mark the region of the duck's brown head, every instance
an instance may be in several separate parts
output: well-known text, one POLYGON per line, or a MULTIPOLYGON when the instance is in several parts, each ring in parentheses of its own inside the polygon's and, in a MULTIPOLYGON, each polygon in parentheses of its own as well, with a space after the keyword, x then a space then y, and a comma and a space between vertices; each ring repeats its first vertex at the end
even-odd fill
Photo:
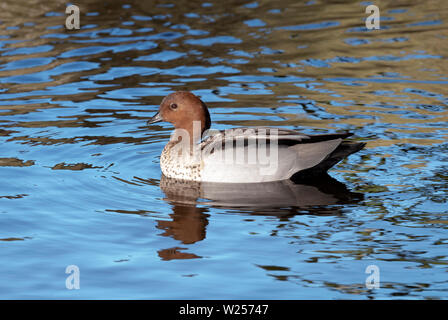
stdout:
POLYGON ((188 132, 193 141, 199 138, 194 136, 193 125, 195 123, 200 126, 200 134, 202 137, 203 131, 210 129, 211 121, 207 106, 196 96, 190 92, 186 91, 179 91, 166 96, 162 101, 159 110, 147 123, 149 125, 157 122, 164 121, 171 123, 177 129, 182 129, 188 132))

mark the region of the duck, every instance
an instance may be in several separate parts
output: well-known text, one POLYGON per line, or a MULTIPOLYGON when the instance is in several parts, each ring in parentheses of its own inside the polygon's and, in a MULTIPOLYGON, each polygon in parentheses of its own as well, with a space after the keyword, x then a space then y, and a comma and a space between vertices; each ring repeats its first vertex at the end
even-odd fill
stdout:
POLYGON ((307 179, 316 179, 320 176, 325 175, 329 169, 350 155, 359 151, 365 147, 366 143, 345 140, 353 133, 347 132, 341 133, 309 135, 290 129, 260 126, 256 127, 241 127, 222 130, 211 130, 211 117, 207 106, 199 97, 188 91, 177 91, 164 97, 159 107, 159 111, 146 122, 148 126, 162 121, 170 123, 174 126, 170 139, 163 149, 160 158, 160 166, 162 173, 165 177, 181 180, 201 182, 228 183, 256 183, 289 180, 295 181, 307 179))

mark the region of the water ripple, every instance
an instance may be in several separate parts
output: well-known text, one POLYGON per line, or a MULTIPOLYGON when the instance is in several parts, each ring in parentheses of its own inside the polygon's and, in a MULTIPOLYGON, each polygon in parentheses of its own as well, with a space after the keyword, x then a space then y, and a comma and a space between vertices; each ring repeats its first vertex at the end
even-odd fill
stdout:
POLYGON ((81 7, 81 30, 65 30, 65 3, 58 1, 43 2, 36 6, 19 0, 2 2, 0 30, 0 243, 4 260, 0 272, 9 276, 0 281, 1 298, 181 298, 294 299, 300 298, 351 299, 388 299, 393 298, 444 299, 448 288, 446 248, 448 177, 448 115, 446 39, 448 12, 446 3, 440 0, 381 6, 381 30, 368 30, 365 26, 365 3, 305 1, 266 2, 210 1, 197 5, 183 1, 154 3, 130 0, 126 4, 86 1, 81 7), (255 125, 284 127, 309 133, 354 131, 354 140, 367 141, 367 148, 342 162, 329 172, 334 179, 298 187, 298 194, 279 186, 253 200, 250 196, 250 187, 221 189, 179 185, 160 176, 159 157, 173 127, 168 124, 145 126, 164 96, 176 90, 191 90, 208 104, 215 129, 255 125), (72 263, 81 267, 83 289, 76 294, 64 288, 64 269, 72 263), (365 288, 365 268, 373 263, 381 269, 381 289, 373 290, 365 288), (231 202, 223 196, 234 194, 231 202))

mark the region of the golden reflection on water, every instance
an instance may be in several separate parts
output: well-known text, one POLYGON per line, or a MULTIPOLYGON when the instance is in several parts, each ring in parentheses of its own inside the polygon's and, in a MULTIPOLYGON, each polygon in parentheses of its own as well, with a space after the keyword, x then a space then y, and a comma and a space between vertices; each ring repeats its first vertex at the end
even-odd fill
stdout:
MULTIPOLYGON (((417 88, 421 91, 443 95, 447 83, 448 65, 444 58, 448 48, 447 31, 443 23, 414 25, 417 15, 421 15, 423 20, 447 20, 447 11, 440 1, 428 1, 411 4, 392 1, 381 1, 379 5, 384 17, 394 17, 381 23, 385 27, 378 31, 361 32, 364 7, 355 1, 315 3, 288 1, 282 5, 280 14, 269 13, 280 7, 273 1, 259 1, 256 8, 248 8, 238 2, 213 3, 212 7, 202 7, 186 1, 176 2, 175 11, 149 2, 133 2, 130 8, 124 9, 120 3, 105 4, 98 1, 86 1, 80 6, 81 12, 99 12, 97 16, 82 15, 82 25, 94 25, 85 31, 66 31, 62 26, 65 21, 65 1, 27 2, 25 11, 23 1, 2 1, 0 35, 11 35, 5 48, 14 49, 50 46, 42 52, 8 55, 1 57, 4 64, 31 58, 56 58, 49 63, 39 66, 0 71, 0 78, 34 74, 53 70, 65 64, 85 59, 99 66, 90 70, 78 71, 72 70, 53 76, 42 82, 7 82, 1 86, 10 94, 28 92, 27 98, 52 98, 52 103, 21 103, 21 98, 8 99, 9 103, 1 105, 2 115, 11 116, 36 112, 48 108, 61 108, 56 101, 68 99, 62 95, 45 94, 47 88, 84 80, 93 75, 106 73, 110 68, 130 66, 169 69, 184 65, 212 66, 210 59, 220 57, 222 65, 228 65, 241 71, 234 76, 249 74, 256 76, 244 90, 244 94, 233 92, 228 86, 240 87, 246 80, 226 80, 227 75, 218 73, 206 76, 206 80, 181 83, 172 89, 214 89, 218 92, 227 87, 222 96, 232 101, 209 103, 210 107, 218 111, 223 108, 250 111, 253 106, 267 110, 250 112, 252 120, 235 119, 217 120, 220 125, 273 125, 306 127, 330 130, 336 127, 365 128, 380 123, 390 124, 389 131, 405 133, 436 132, 438 127, 428 128, 427 123, 447 123, 448 111, 445 107, 438 111, 418 109, 411 105, 445 105, 448 98, 407 92, 408 88, 417 88), (114 53, 110 51, 84 56, 64 57, 64 53, 89 46, 102 45, 100 31, 107 28, 117 28, 135 30, 139 28, 154 28, 143 35, 149 37, 168 32, 184 31, 171 26, 184 23, 194 30, 206 30, 206 34, 199 36, 187 34, 164 43, 154 39, 157 44, 155 48, 142 51, 132 50, 114 53), (314 110, 305 110, 299 114, 282 111, 282 107, 291 105, 287 96, 299 95, 315 102, 316 107, 335 117, 316 118, 314 110), (177 51, 198 50, 200 55, 191 55, 161 63, 157 61, 136 61, 139 56, 168 49, 172 43, 177 51), (232 44, 190 45, 188 41, 229 34, 242 41, 232 44), (247 21, 262 18, 263 25, 249 33, 240 27, 247 21), (135 20, 131 16, 158 15, 170 14, 169 19, 135 20), (258 82, 260 88, 266 91, 263 95, 251 94, 251 85, 258 82), (185 14, 200 9, 202 19, 187 18, 185 14), (323 21, 336 22, 334 26, 321 28, 312 26, 323 21), (343 41, 354 38, 364 40, 361 45, 349 45, 343 41), (332 67, 318 67, 305 63, 311 59, 332 67), (407 8, 406 12, 388 13, 388 9, 407 8), (133 20, 134 26, 123 26, 120 22, 133 20), (274 111, 278 119, 273 120, 265 119, 274 111), (245 63, 231 63, 236 58, 244 59, 245 63), (272 80, 262 81, 265 75, 274 76, 272 80), (283 82, 282 77, 297 77, 283 82), (394 108, 405 113, 393 114, 394 108), (346 82, 333 80, 347 77, 346 82), (240 56, 234 53, 238 50, 245 53, 240 56), (32 21, 34 26, 23 26, 32 21), (344 83, 356 82, 355 86, 344 83), (410 119, 406 114, 416 115, 410 119), (93 35, 81 36, 85 32, 93 35), (388 80, 381 83, 378 78, 388 80), (394 59, 381 59, 390 56, 394 59), (424 54, 422 58, 415 57, 424 54)), ((73 101, 87 101, 121 88, 143 87, 140 82, 169 83, 185 76, 181 74, 171 75, 155 74, 148 76, 136 75, 100 81, 108 86, 88 90, 89 85, 69 98, 73 101)), ((47 121, 25 121, 1 125, 6 128, 35 127, 79 127, 102 126, 104 122, 96 122, 94 112, 85 109, 86 113, 76 119, 59 119, 47 121)), ((403 143, 427 145, 447 141, 446 134, 431 138, 412 138, 375 136, 368 144, 368 148, 403 143)), ((22 136, 14 138, 27 142, 43 140, 47 143, 70 143, 70 139, 54 139, 22 136)), ((152 95, 148 87, 148 96, 140 98, 143 104, 158 105, 162 97, 152 95)), ((124 117, 118 113, 129 109, 125 107, 112 110, 107 117, 118 119, 124 117)), ((140 34, 134 33, 137 40, 123 36, 122 44, 141 42, 140 34)), ((137 107, 136 111, 147 111, 147 106, 137 107)), ((293 102, 300 111, 301 106, 293 102)))

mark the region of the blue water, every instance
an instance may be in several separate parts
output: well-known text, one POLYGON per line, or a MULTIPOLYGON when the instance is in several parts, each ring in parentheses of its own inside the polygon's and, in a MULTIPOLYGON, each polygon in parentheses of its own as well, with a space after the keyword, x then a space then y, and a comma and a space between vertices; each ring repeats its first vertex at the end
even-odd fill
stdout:
POLYGON ((65 1, 50 1, 32 5, 20 0, 2 2, 0 20, 0 298, 55 299, 447 299, 448 295, 448 203, 448 118, 447 5, 443 0, 403 5, 393 2, 381 8, 381 30, 366 30, 364 1, 263 1, 151 2, 133 1, 119 2, 85 1, 80 5, 81 30, 65 30, 65 1), (277 184, 260 190, 173 185, 160 178, 159 157, 172 129, 169 124, 145 126, 165 95, 177 90, 190 90, 202 98, 210 108, 214 129, 224 129, 239 126, 265 125, 296 129, 309 134, 349 130, 355 133, 354 139, 367 142, 367 148, 332 168, 329 179, 299 186, 290 193, 277 184), (66 267, 72 265, 79 266, 80 289, 68 290, 66 267), (378 266, 379 288, 366 288, 367 266, 378 266))

